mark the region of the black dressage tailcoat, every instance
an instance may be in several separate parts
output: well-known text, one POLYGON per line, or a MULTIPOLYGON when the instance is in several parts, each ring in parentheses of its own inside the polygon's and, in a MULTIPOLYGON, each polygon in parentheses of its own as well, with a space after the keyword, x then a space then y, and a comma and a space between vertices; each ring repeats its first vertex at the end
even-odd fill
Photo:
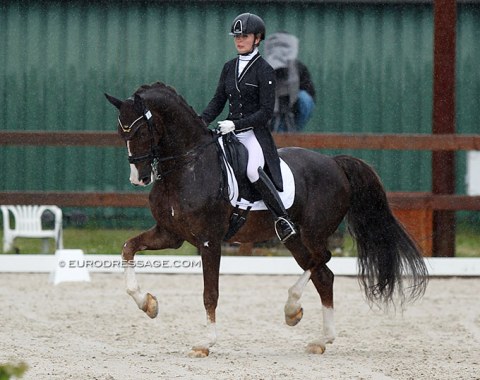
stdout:
POLYGON ((273 114, 275 102, 275 73, 273 69, 258 53, 250 60, 239 78, 238 73, 238 58, 229 61, 224 65, 216 91, 214 96, 200 117, 209 125, 222 112, 227 101, 229 102, 229 113, 227 119, 233 121, 235 125, 235 134, 252 128, 263 151, 266 164, 266 171, 270 173, 271 178, 278 190, 283 191, 283 186, 280 169, 280 164, 276 146, 267 125, 273 114))

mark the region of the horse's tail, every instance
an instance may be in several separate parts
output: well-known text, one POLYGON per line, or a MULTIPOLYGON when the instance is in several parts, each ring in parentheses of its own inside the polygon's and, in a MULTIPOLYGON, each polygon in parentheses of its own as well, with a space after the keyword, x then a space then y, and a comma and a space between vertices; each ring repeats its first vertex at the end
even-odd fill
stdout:
POLYGON ((428 271, 419 248, 393 214, 389 206, 384 188, 376 172, 367 164, 363 161, 350 156, 342 155, 333 158, 345 173, 351 186, 351 197, 350 206, 347 216, 347 223, 349 231, 356 242, 358 254, 359 279, 368 301, 376 303, 393 304, 396 294, 400 297, 401 304, 408 301, 412 301, 422 296, 425 292, 428 280, 428 271), (408 277, 410 286, 406 290, 401 279, 404 275, 408 277))

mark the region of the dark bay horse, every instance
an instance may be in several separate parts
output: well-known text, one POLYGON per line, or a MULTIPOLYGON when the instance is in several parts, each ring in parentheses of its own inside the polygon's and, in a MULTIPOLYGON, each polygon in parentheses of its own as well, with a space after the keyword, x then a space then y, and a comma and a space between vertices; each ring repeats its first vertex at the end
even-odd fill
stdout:
MULTIPOLYGON (((289 290, 284 312, 287 324, 294 326, 302 319, 303 311, 299 301, 305 286, 311 279, 321 298, 323 314, 323 334, 306 347, 310 353, 324 353, 326 343, 332 343, 335 338, 333 291, 334 273, 326 266, 332 255, 327 248, 327 240, 345 217, 350 231, 357 244, 359 279, 368 301, 381 305, 404 303, 421 297, 426 289, 428 274, 423 258, 417 246, 391 212, 383 186, 373 169, 361 160, 345 155, 330 157, 305 149, 293 148, 279 149, 279 154, 292 170, 295 183, 294 204, 287 210, 300 233, 286 241, 285 246, 305 272, 289 290)), ((135 253, 141 250, 155 250, 180 247, 185 240, 197 247, 202 259, 204 287, 203 299, 207 318, 207 338, 192 348, 191 356, 206 357, 216 341, 215 314, 219 293, 218 287, 222 240, 227 231, 233 207, 221 192, 222 174, 217 143, 218 137, 202 121, 195 112, 175 90, 162 83, 141 86, 130 99, 123 101, 106 94, 107 99, 119 110, 118 131, 128 150, 132 184, 144 186, 154 182, 149 198, 151 210, 156 223, 151 229, 128 240, 123 246, 122 255, 127 262, 133 262, 135 253)), ((245 225, 230 240, 242 243, 264 241, 275 237, 273 217, 269 211, 251 211, 245 225)), ((141 291, 132 265, 126 265, 125 273, 127 291, 139 306, 152 319, 158 314, 158 303, 153 295, 141 291)))

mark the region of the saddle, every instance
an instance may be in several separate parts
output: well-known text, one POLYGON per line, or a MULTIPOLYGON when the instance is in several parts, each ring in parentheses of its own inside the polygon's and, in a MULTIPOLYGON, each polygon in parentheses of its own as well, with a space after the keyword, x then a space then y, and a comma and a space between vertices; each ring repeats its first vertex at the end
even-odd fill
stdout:
POLYGON ((261 198, 260 194, 256 191, 251 183, 248 179, 246 174, 248 159, 248 151, 244 145, 239 141, 235 134, 230 133, 223 136, 223 144, 226 160, 232 169, 238 184, 239 195, 237 200, 244 199, 253 202, 260 200, 261 198))
POLYGON ((256 200, 260 200, 261 198, 248 179, 246 174, 248 159, 248 151, 244 145, 239 141, 235 134, 229 133, 222 137, 223 145, 223 149, 225 161, 221 160, 225 170, 223 170, 226 175, 224 180, 228 182, 228 169, 231 168, 238 185, 238 195, 235 203, 235 207, 230 217, 229 228, 223 240, 227 241, 236 234, 246 221, 247 216, 251 208, 251 206, 244 210, 240 210, 239 205, 241 199, 249 200, 252 204, 256 200))
MULTIPOLYGON (((260 195, 248 179, 246 173, 248 158, 248 151, 233 133, 222 135, 222 137, 218 142, 218 147, 223 175, 223 181, 227 184, 228 192, 226 196, 234 208, 230 219, 229 228, 224 238, 227 241, 236 234, 246 221, 248 213, 252 210, 265 210, 267 209, 260 195)), ((278 192, 287 210, 292 205, 295 193, 295 188, 293 175, 290 169, 282 159, 280 159, 280 165, 284 186, 284 192, 278 192)))

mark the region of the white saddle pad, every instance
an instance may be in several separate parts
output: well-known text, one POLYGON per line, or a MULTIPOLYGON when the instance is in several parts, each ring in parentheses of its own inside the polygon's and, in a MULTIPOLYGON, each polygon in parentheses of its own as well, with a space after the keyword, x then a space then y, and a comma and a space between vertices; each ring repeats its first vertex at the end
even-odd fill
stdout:
MULTIPOLYGON (((252 211, 259 210, 266 210, 267 208, 262 200, 254 202, 253 203, 242 198, 237 202, 239 194, 238 185, 237 181, 233 174, 233 170, 227 161, 224 159, 227 166, 229 198, 233 207, 237 206, 241 209, 247 209, 250 205, 252 211)), ((280 166, 282 175, 284 192, 278 192, 278 193, 284 205, 285 209, 289 209, 293 204, 295 196, 295 186, 293 174, 288 165, 280 158, 280 166)), ((224 150, 222 137, 219 141, 223 151, 224 150)))

